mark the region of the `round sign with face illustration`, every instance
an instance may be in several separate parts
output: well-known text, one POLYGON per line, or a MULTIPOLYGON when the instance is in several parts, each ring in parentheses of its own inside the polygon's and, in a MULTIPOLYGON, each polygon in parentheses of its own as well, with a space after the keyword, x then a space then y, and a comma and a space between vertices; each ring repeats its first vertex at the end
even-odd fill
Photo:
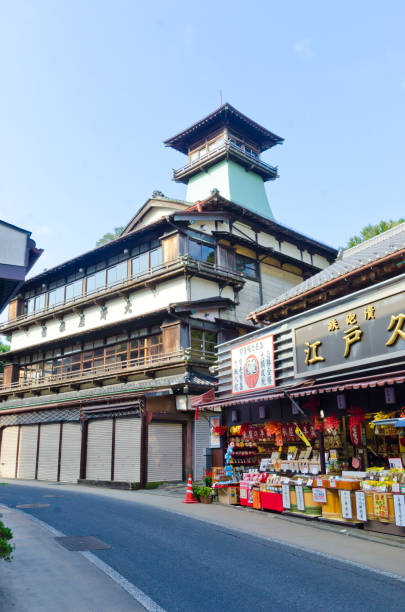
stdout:
POLYGON ((244 369, 244 376, 246 383, 249 388, 254 388, 258 382, 260 371, 259 361, 255 356, 251 354, 247 358, 245 362, 244 369))

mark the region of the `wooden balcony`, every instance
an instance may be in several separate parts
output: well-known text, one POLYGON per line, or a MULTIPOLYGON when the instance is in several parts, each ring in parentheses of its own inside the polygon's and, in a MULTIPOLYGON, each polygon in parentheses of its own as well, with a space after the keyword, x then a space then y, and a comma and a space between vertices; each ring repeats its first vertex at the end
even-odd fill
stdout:
POLYGON ((51 318, 62 318, 65 313, 71 311, 82 311, 85 307, 93 303, 103 304, 110 298, 120 295, 125 298, 132 292, 138 288, 147 287, 153 287, 158 283, 179 275, 188 274, 195 275, 212 280, 219 280, 226 285, 237 287, 242 287, 245 281, 244 276, 235 270, 231 270, 217 265, 201 261, 187 255, 183 255, 175 259, 150 269, 143 273, 135 275, 111 284, 101 289, 81 295, 51 306, 47 305, 42 309, 29 314, 24 314, 0 324, 0 334, 7 334, 16 329, 23 329, 35 323, 43 322, 51 318))
POLYGON ((248 170, 254 171, 261 176, 265 181, 270 180, 275 180, 278 176, 278 171, 277 167, 271 166, 257 157, 253 157, 245 152, 230 140, 226 139, 223 145, 208 153, 194 162, 190 163, 179 169, 173 171, 173 179, 177 182, 187 183, 190 177, 196 174, 206 167, 210 166, 225 158, 233 159, 243 166, 248 170))
POLYGON ((182 365, 202 365, 206 367, 213 363, 216 357, 215 353, 206 351, 199 351, 189 348, 166 353, 161 352, 155 355, 150 355, 140 358, 122 361, 117 360, 101 366, 56 374, 41 375, 35 378, 20 380, 0 387, 0 397, 3 401, 9 396, 22 397, 26 394, 40 395, 42 391, 58 392, 61 387, 66 387, 72 389, 78 389, 81 385, 91 383, 95 386, 102 386, 105 379, 115 379, 121 382, 126 382, 131 375, 143 374, 147 377, 152 377, 155 370, 173 368, 182 365))

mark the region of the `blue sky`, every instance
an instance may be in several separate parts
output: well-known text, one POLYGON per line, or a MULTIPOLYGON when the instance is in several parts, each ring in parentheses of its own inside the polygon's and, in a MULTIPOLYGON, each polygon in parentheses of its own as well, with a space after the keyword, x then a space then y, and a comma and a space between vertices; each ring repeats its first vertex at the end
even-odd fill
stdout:
POLYGON ((47 250, 33 271, 39 272, 94 246, 97 239, 115 226, 125 224, 156 188, 173 197, 185 198, 185 187, 171 181, 171 169, 184 165, 184 156, 163 146, 162 141, 214 110, 220 103, 220 95, 243 112, 286 139, 284 144, 266 153, 263 159, 279 166, 280 179, 266 186, 276 220, 337 247, 368 223, 385 218, 398 218, 404 214, 405 163, 405 3, 401 1, 281 2, 270 0, 205 2, 62 0, 0 0, 0 218, 33 231, 37 244, 47 250))

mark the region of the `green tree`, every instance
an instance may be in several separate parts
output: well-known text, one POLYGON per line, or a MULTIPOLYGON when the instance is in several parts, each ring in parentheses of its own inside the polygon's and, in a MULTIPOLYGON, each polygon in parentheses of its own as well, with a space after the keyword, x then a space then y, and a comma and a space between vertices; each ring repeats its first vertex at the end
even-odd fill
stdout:
POLYGON ((113 232, 109 232, 107 233, 96 242, 96 246, 100 246, 105 244, 119 237, 122 232, 125 226, 122 226, 114 228, 113 232))
POLYGON ((349 240, 347 244, 347 248, 355 246, 379 234, 380 234, 405 221, 405 218, 401 218, 396 221, 392 220, 386 221, 380 221, 377 225, 370 224, 366 226, 361 230, 359 235, 352 236, 349 240))
MULTIPOLYGON (((0 354, 3 353, 7 352, 10 350, 10 346, 1 342, 0 343, 0 354)), ((3 362, 0 356, 0 373, 3 372, 3 362)))
POLYGON ((4 526, 4 525, 0 520, 0 558, 10 562, 12 558, 11 555, 13 551, 13 547, 10 543, 10 540, 14 537, 10 529, 4 526))

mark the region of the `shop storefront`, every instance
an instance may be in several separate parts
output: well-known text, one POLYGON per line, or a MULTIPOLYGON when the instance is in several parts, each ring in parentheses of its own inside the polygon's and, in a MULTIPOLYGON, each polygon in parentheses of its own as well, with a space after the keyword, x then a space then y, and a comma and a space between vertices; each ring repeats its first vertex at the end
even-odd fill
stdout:
MULTIPOLYGON (((260 509, 289 513, 309 519, 335 522, 405 536, 405 275, 396 273, 390 278, 311 309, 303 308, 301 312, 219 347, 219 386, 216 400, 205 408, 222 408, 222 422, 213 431, 221 442, 225 466, 212 471, 219 488, 236 487, 237 493, 233 496, 220 495, 226 503, 238 503, 260 509)), ((324 288, 321 283, 317 291, 321 295, 324 288)))

